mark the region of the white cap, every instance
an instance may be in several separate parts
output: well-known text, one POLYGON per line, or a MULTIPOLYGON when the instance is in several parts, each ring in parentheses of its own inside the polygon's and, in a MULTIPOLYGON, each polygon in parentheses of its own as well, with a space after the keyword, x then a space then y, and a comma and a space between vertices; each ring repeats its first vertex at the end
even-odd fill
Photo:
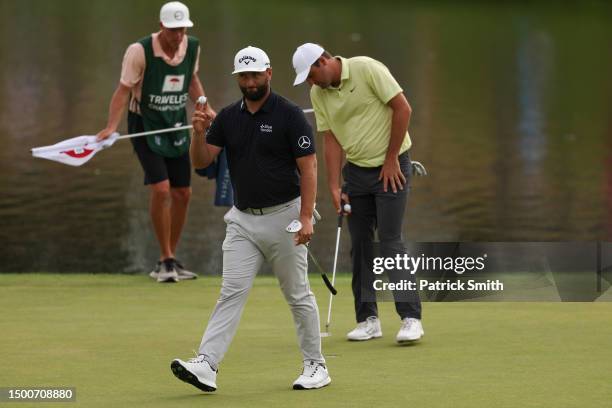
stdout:
POLYGON ((160 11, 160 21, 164 27, 169 28, 189 27, 193 27, 193 23, 190 19, 189 9, 182 3, 177 1, 173 1, 163 5, 160 11))
POLYGON ((304 82, 308 76, 311 67, 325 51, 321 46, 311 43, 305 43, 297 48, 293 56, 293 66, 296 72, 296 78, 294 82, 294 86, 298 85, 304 82))
POLYGON ((262 72, 269 68, 270 68, 270 61, 266 53, 262 50, 255 47, 249 46, 242 49, 235 55, 234 62, 234 70, 231 74, 236 74, 242 72, 262 72))

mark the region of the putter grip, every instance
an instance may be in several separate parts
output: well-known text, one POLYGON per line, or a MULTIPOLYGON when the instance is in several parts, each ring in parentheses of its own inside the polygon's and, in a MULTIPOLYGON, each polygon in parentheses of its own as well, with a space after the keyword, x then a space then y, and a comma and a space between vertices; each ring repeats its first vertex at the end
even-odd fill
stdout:
POLYGON ((340 212, 338 216, 338 222, 337 227, 340 228, 342 227, 343 218, 345 214, 344 209, 344 207, 346 203, 347 202, 341 199, 340 208, 340 212))
POLYGON ((336 295, 337 294, 337 290, 334 288, 326 275, 327 274, 323 274, 321 275, 327 287, 332 294, 332 295, 336 295))

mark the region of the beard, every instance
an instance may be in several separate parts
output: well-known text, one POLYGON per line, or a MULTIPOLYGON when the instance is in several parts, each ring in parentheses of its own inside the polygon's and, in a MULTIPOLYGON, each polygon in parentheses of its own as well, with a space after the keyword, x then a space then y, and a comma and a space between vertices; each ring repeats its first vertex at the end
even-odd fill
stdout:
POLYGON ((246 88, 240 87, 241 90, 245 98, 251 101, 258 101, 262 99, 266 94, 269 88, 269 83, 266 83, 260 86, 259 86, 254 90, 249 90, 246 88))

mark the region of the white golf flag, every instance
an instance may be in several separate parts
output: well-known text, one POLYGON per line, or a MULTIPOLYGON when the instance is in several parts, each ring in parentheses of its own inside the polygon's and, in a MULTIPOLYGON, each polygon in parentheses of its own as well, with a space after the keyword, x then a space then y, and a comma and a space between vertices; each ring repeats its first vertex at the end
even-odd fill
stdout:
POLYGON ((99 151, 112 146, 120 134, 114 132, 110 137, 100 142, 96 141, 96 136, 81 136, 65 140, 54 145, 35 148, 31 149, 33 157, 42 158, 59 162, 73 166, 80 166, 88 161, 99 151))

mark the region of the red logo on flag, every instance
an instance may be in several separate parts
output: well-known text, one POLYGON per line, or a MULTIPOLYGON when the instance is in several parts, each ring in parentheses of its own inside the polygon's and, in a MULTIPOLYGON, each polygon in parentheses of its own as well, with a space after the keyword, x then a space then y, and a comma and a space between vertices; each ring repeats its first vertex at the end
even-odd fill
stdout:
POLYGON ((74 158, 81 158, 86 157, 94 152, 94 150, 92 149, 88 149, 83 149, 75 149, 67 151, 60 152, 74 158))

